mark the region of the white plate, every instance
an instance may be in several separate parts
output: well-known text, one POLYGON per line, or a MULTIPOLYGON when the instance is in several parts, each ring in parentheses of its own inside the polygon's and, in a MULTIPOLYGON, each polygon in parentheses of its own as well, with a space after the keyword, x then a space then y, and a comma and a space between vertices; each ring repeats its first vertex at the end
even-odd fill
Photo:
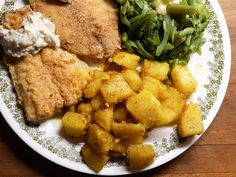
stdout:
MULTIPOLYGON (((212 19, 206 31, 205 36, 207 38, 207 42, 202 48, 202 55, 194 54, 191 57, 189 65, 191 71, 199 84, 196 92, 190 99, 190 100, 199 104, 204 118, 204 128, 207 129, 216 115, 222 103, 227 87, 229 79, 231 63, 231 51, 229 35, 226 23, 220 6, 216 0, 204 0, 205 3, 213 15, 212 19)), ((8 73, 2 65, 0 65, 0 111, 10 126, 22 140, 37 152, 46 158, 60 165, 76 171, 92 174, 94 174, 83 162, 80 155, 80 148, 82 144, 77 144, 67 140, 60 136, 60 122, 57 118, 45 122, 37 127, 33 127, 25 124, 22 112, 16 105, 16 97, 12 88, 8 73)), ((145 142, 153 145, 158 156, 154 163, 145 169, 146 170, 159 166, 178 156, 190 147, 201 136, 195 136, 183 142, 179 141, 175 127, 163 127, 154 130, 149 133, 149 137, 145 142)), ((104 169, 96 174, 103 175, 120 175, 134 173, 126 169, 123 161, 111 162, 106 165, 104 169)), ((23 0, 5 0, 5 6, 2 0, 0 3, 1 12, 11 9, 22 7, 25 1, 23 0)))

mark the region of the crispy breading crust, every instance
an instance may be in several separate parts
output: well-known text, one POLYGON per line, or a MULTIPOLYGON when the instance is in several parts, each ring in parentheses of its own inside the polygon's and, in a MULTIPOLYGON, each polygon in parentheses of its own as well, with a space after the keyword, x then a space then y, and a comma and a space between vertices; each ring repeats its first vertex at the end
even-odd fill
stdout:
POLYGON ((22 23, 24 17, 33 12, 32 11, 32 10, 28 4, 27 6, 26 6, 15 11, 5 12, 3 15, 2 20, 1 18, 1 23, 5 28, 10 29, 19 29, 21 27, 22 23))
POLYGON ((38 54, 33 57, 25 57, 24 59, 17 61, 12 58, 8 56, 5 56, 5 63, 7 63, 12 78, 13 84, 18 96, 18 100, 25 110, 26 116, 29 121, 37 121, 51 117, 55 114, 56 111, 60 110, 63 106, 63 99, 60 94, 59 90, 53 82, 48 70, 44 66, 41 59, 40 54, 38 54))
POLYGON ((51 19, 55 24, 56 28, 56 33, 60 36, 61 42, 61 46, 65 49, 75 54, 81 58, 86 58, 97 59, 108 58, 112 56, 114 52, 118 51, 120 48, 120 41, 118 27, 118 23, 117 10, 111 0, 75 0, 70 4, 66 4, 57 0, 29 0, 30 3, 33 9, 42 13, 46 17, 51 19))
POLYGON ((64 101, 64 105, 66 106, 70 106, 75 104, 78 103, 83 94, 82 90, 85 86, 89 77, 89 69, 88 65, 80 60, 74 55, 72 54, 59 49, 56 51, 48 48, 41 50, 41 58, 44 65, 47 69, 52 77, 53 83, 59 88, 60 92, 61 95, 64 101))
POLYGON ((89 77, 89 69, 87 65, 83 62, 78 59, 75 55, 67 52, 61 49, 56 50, 49 48, 44 48, 40 53, 33 56, 30 56, 17 60, 8 56, 5 56, 4 60, 9 69, 15 89, 17 93, 19 102, 23 107, 25 111, 27 119, 32 122, 37 122, 41 120, 50 118, 64 106, 69 106, 77 104, 82 96, 82 91, 86 84, 89 77))

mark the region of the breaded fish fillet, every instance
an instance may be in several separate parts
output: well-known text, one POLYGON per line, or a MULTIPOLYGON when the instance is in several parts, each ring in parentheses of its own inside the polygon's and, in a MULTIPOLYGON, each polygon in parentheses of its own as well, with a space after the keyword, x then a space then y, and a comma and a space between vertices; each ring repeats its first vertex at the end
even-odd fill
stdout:
POLYGON ((89 68, 87 64, 76 57, 76 55, 69 53, 63 50, 59 49, 56 51, 52 49, 46 48, 41 51, 41 59, 44 65, 49 72, 52 78, 53 83, 59 88, 60 94, 62 97, 64 101, 64 105, 66 106, 70 106, 75 104, 79 102, 79 100, 82 96, 83 92, 82 91, 87 82, 89 78, 89 68))
POLYGON ((29 0, 30 3, 33 9, 42 13, 46 17, 50 18, 55 23, 56 29, 56 33, 60 36, 61 42, 61 46, 65 49, 75 54, 81 58, 88 58, 97 59, 108 58, 113 55, 114 52, 120 49, 120 41, 118 27, 118 23, 117 10, 111 0, 73 0, 71 4, 66 4, 57 0, 29 0))
POLYGON ((88 70, 88 66, 83 62, 79 60, 76 56, 65 51, 60 49, 56 50, 49 48, 45 48, 39 53, 35 55, 16 60, 5 55, 5 62, 9 68, 13 83, 18 96, 19 103, 23 106, 28 120, 34 122, 41 121, 39 120, 50 118, 64 106, 70 106, 78 103, 79 100, 82 96, 82 90, 86 83, 89 78, 88 70))
POLYGON ((46 118, 52 117, 56 111, 61 109, 63 106, 63 99, 60 93, 59 89, 53 82, 48 70, 45 67, 42 62, 40 54, 38 54, 32 57, 26 57, 22 60, 11 62, 15 59, 6 56, 7 62, 13 83, 18 96, 18 101, 24 108, 26 116, 29 121, 37 121, 46 118))
POLYGON ((1 23, 5 28, 10 29, 19 29, 21 27, 23 19, 29 14, 32 13, 32 10, 29 5, 28 5, 24 7, 16 10, 15 11, 5 12, 1 20, 1 23))

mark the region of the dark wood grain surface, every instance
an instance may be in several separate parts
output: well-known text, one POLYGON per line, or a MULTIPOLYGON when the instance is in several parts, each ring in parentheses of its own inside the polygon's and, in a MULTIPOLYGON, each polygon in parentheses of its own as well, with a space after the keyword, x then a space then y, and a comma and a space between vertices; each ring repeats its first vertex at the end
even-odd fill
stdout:
MULTIPOLYGON (((147 172, 141 173, 134 176, 150 176, 173 177, 208 177, 212 176, 217 177, 236 177, 236 0, 219 0, 220 3, 225 15, 228 24, 232 47, 232 65, 230 82, 228 88, 227 93, 222 106, 219 112, 210 127, 197 143, 184 153, 175 159, 164 165, 147 172)), ((18 138, 16 134, 12 131, 0 114, 0 177, 9 176, 35 177, 38 176, 89 176, 87 175, 72 171, 59 166, 45 159, 32 150, 18 138)))

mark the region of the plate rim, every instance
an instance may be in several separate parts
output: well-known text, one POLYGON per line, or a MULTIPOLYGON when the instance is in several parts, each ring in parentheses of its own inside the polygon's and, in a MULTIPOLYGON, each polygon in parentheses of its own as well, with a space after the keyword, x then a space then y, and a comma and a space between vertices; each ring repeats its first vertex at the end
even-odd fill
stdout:
MULTIPOLYGON (((55 155, 50 152, 46 149, 42 147, 29 137, 29 135, 18 127, 17 126, 16 122, 13 122, 8 119, 8 116, 11 115, 5 104, 2 99, 2 96, 0 96, 0 111, 3 117, 8 124, 17 136, 32 149, 45 158, 54 163, 77 172, 96 175, 102 175, 106 176, 115 175, 124 175, 137 173, 152 169, 162 165, 177 157, 192 146, 196 142, 207 130, 212 123, 212 122, 216 117, 217 113, 220 111, 220 107, 222 106, 224 98, 227 92, 227 89, 229 84, 232 58, 231 53, 231 44, 229 32, 225 17, 222 9, 218 1, 213 3, 212 0, 209 0, 217 13, 218 20, 220 23, 221 30, 223 34, 225 62, 229 62, 224 70, 224 77, 223 77, 218 97, 216 102, 214 106, 215 106, 215 110, 212 116, 213 118, 206 122, 203 134, 199 136, 194 136, 190 141, 187 146, 179 149, 176 149, 161 157, 162 162, 158 165, 153 164, 146 168, 140 171, 134 172, 136 171, 121 171, 124 173, 114 174, 108 174, 103 171, 96 173, 92 172, 89 168, 85 169, 75 169, 69 166, 67 162, 65 162, 69 159, 62 159, 59 157, 55 157, 59 160, 54 160, 55 155), (177 154, 176 151, 180 151, 177 154), (64 163, 60 162, 64 160, 64 163)), ((84 164, 82 167, 84 168, 84 164)))

